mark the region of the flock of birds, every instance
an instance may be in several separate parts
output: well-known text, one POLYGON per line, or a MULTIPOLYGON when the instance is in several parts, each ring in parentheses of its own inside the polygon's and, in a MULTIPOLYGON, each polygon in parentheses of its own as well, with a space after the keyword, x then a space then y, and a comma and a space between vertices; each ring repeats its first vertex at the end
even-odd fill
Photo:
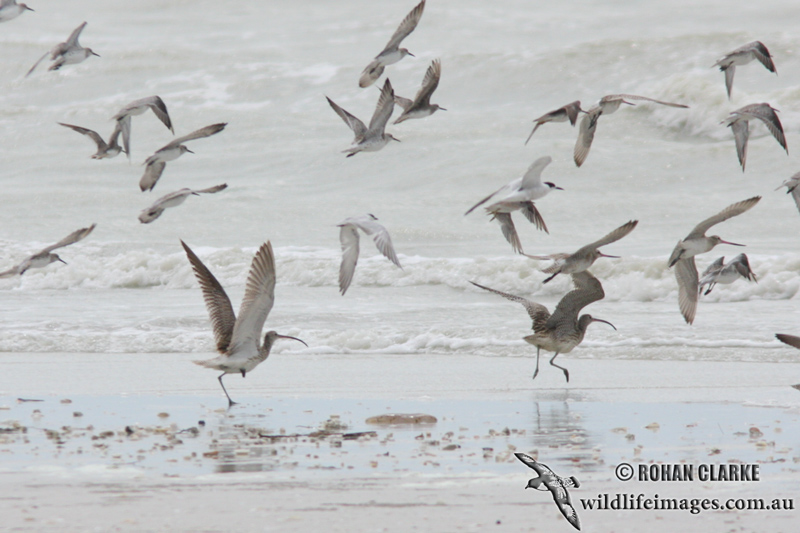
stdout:
MULTIPOLYGON (((181 242, 202 290, 220 356, 197 364, 223 372, 218 379, 230 405, 234 404, 221 379, 230 372, 244 376, 267 358, 276 339, 303 340, 269 331, 260 342, 261 331, 274 302, 275 262, 270 241, 263 244, 253 258, 238 318, 221 284, 185 243, 181 242)), ((527 256, 533 259, 553 261, 542 271, 548 275, 545 284, 560 274, 570 275, 575 288, 562 297, 551 314, 542 304, 472 282, 476 286, 524 305, 533 323, 533 334, 523 338, 538 349, 534 379, 538 375, 540 350, 554 352, 549 364, 561 370, 569 382, 569 370, 554 363, 557 355, 569 352, 582 342, 589 324, 600 321, 616 329, 612 323, 580 312, 588 305, 605 297, 601 282, 588 270, 599 257, 617 257, 602 253, 599 249, 623 238, 636 228, 638 221, 632 220, 572 253, 527 256)), ((679 288, 679 308, 687 324, 694 322, 699 294, 708 294, 718 283, 728 284, 740 278, 757 281, 744 253, 726 264, 721 256, 700 276, 693 258, 721 244, 742 246, 705 233, 712 227, 752 208, 761 198, 757 196, 729 206, 698 224, 675 248, 667 264, 674 269, 679 288)), ((441 60, 435 59, 427 69, 420 88, 413 100, 397 96, 388 77, 382 86, 374 112, 368 125, 326 97, 328 104, 355 134, 351 146, 343 151, 349 158, 361 152, 376 152, 397 139, 385 130, 396 105, 403 110, 393 124, 424 118, 446 108, 430 102, 442 76, 441 60)), ((540 178, 552 159, 547 155, 534 161, 524 175, 497 189, 470 208, 466 215, 483 205, 486 213, 499 222, 503 235, 516 253, 524 253, 511 214, 518 210, 540 231, 549 232, 535 202, 561 187, 540 178)), ((579 168, 586 162, 601 115, 611 115, 624 105, 633 106, 637 100, 681 109, 689 106, 631 94, 615 94, 602 97, 597 104, 585 111, 577 100, 537 118, 525 145, 542 125, 552 122, 568 122, 573 126, 581 119, 572 158, 579 168)), ((174 136, 174 129, 165 103, 157 94, 128 103, 113 116, 114 128, 107 142, 100 134, 85 127, 64 123, 59 124, 91 139, 97 147, 93 159, 110 159, 124 152, 130 161, 131 118, 151 110, 174 136)), ((344 296, 353 279, 359 255, 359 231, 371 237, 380 253, 402 270, 388 231, 371 213, 346 219, 339 223, 342 258, 339 271, 339 290, 344 296)), ((739 163, 745 169, 750 120, 761 120, 788 154, 784 131, 775 109, 767 103, 756 103, 734 110, 723 123, 733 131, 739 163)), ((361 88, 372 86, 389 66, 412 54, 400 44, 415 30, 423 14, 426 2, 422 0, 407 14, 382 51, 364 68, 358 83, 361 88)), ((224 130, 227 124, 216 122, 170 141, 147 159, 139 185, 141 192, 154 190, 168 163, 187 152, 194 153, 183 143, 212 136, 224 130)), ((50 57, 50 72, 98 55, 78 42, 87 22, 83 22, 63 41, 42 56, 25 75, 30 76, 41 62, 50 57)), ((736 67, 757 60, 772 72, 777 72, 767 47, 757 41, 733 50, 715 63, 724 74, 729 99, 736 67)), ((65 262, 53 251, 87 238, 96 224, 74 231, 62 240, 30 256, 0 274, 0 278, 21 275, 31 268, 40 268, 57 261, 65 262)), ((182 204, 189 196, 216 193, 227 188, 227 183, 196 190, 185 188, 166 194, 139 214, 140 223, 152 223, 168 208, 182 204)), ((0 1, 0 22, 8 21, 31 9, 13 0, 0 1)), ((784 182, 800 210, 800 172, 784 182)), ((800 339, 780 334, 780 340, 800 347, 800 339)))

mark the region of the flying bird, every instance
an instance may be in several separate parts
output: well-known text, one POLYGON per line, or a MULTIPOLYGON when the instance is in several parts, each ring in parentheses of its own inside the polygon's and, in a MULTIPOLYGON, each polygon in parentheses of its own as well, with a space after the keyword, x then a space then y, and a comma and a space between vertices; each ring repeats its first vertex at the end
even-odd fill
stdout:
POLYGON ((725 81, 728 98, 730 99, 736 66, 748 64, 756 59, 769 71, 777 74, 777 72, 770 53, 766 46, 758 40, 744 45, 727 54, 715 63, 712 68, 718 66, 725 75, 725 81))
POLYGON ((227 123, 218 123, 204 127, 184 136, 177 138, 158 150, 145 161, 146 168, 139 184, 141 191, 152 190, 160 178, 162 174, 167 162, 175 160, 186 152, 194 153, 181 143, 197 139, 208 137, 220 132, 224 129, 227 123))
POLYGON ((751 281, 757 282, 757 279, 749 264, 746 254, 739 254, 725 265, 723 256, 714 261, 702 274, 699 281, 698 291, 702 292, 704 287, 709 286, 703 294, 705 295, 709 294, 717 283, 729 284, 741 278, 751 281))
POLYGON ((215 338, 217 350, 221 355, 210 360, 196 361, 195 364, 224 372, 217 378, 229 402, 229 407, 235 404, 225 389, 222 379, 227 373, 241 373, 243 378, 269 356, 272 347, 277 339, 292 339, 308 345, 300 339, 269 331, 265 334, 263 344, 260 345, 259 340, 263 326, 274 303, 274 290, 276 281, 274 257, 270 241, 263 244, 256 253, 252 261, 238 318, 235 315, 229 298, 219 282, 203 263, 185 243, 181 241, 202 290, 207 310, 209 314, 215 338))
POLYGON ((787 180, 786 180, 777 188, 774 190, 778 190, 785 185, 787 188, 787 194, 791 194, 794 201, 799 211, 800 211, 800 189, 797 188, 800 183, 800 171, 787 180))
POLYGON ((145 113, 148 109, 152 110, 158 119, 174 134, 174 130, 169 115, 166 105, 159 96, 155 95, 135 100, 124 106, 112 119, 117 121, 121 129, 122 133, 124 149, 130 160, 130 145, 131 117, 145 113))
POLYGON ((786 151, 788 156, 788 149, 782 125, 776 113, 778 110, 773 108, 767 103, 761 103, 757 104, 751 104, 743 107, 730 113, 731 116, 720 123, 732 128, 734 136, 738 158, 744 173, 747 154, 747 147, 749 136, 749 121, 756 119, 761 120, 767 127, 770 132, 786 151))
POLYGON ((97 149, 96 153, 91 156, 92 159, 103 159, 116 157, 122 150, 118 143, 118 139, 121 132, 121 128, 119 123, 116 124, 115 128, 110 137, 108 142, 104 141, 98 133, 92 130, 78 126, 59 122, 58 124, 71 129, 79 133, 88 137, 95 142, 97 149))
POLYGON ((32 268, 42 268, 53 262, 58 261, 67 264, 64 260, 60 258, 58 254, 51 253, 56 249, 73 244, 87 237, 93 230, 97 224, 92 224, 91 226, 79 229, 73 232, 58 242, 45 248, 38 252, 28 257, 18 264, 10 269, 0 273, 0 278, 7 278, 23 274, 28 270, 32 268))
POLYGON ((435 59, 431 64, 427 70, 423 80, 422 85, 413 100, 394 95, 395 104, 400 106, 404 111, 392 124, 398 124, 409 119, 423 118, 431 115, 438 110, 447 110, 437 104, 430 104, 430 98, 438 86, 441 74, 441 63, 439 59, 435 59))
POLYGON ((52 63, 48 70, 50 71, 57 70, 66 64, 75 64, 80 63, 90 56, 100 56, 89 48, 85 48, 80 45, 78 41, 80 35, 87 23, 88 22, 84 22, 74 30, 66 41, 58 44, 40 58, 27 73, 27 78, 43 60, 49 55, 52 63))
POLYGON ((16 0, 3 0, 0 3, 0 22, 5 22, 16 18, 27 10, 35 11, 24 3, 17 4, 16 0))
POLYGON ((199 190, 193 190, 188 188, 184 188, 170 193, 160 198, 152 205, 142 211, 138 218, 141 223, 146 224, 156 220, 163 212, 167 208, 174 207, 182 204, 189 196, 203 194, 212 194, 223 190, 227 188, 227 183, 199 190))
POLYGON ((593 264, 598 257, 618 258, 619 256, 608 255, 600 252, 599 248, 619 240, 628 235, 638 224, 638 220, 633 220, 617 228, 597 241, 582 247, 572 254, 561 253, 541 256, 523 254, 530 258, 540 260, 551 260, 555 262, 542 271, 551 275, 542 282, 547 283, 559 274, 571 274, 585 271, 593 264))
POLYGON ((400 141, 389 134, 385 134, 385 127, 393 112, 394 106, 394 91, 388 78, 382 90, 368 129, 362 121, 343 109, 326 96, 327 101, 332 108, 343 120, 353 132, 355 136, 350 148, 341 152, 349 154, 345 157, 351 157, 360 151, 379 151, 391 140, 400 141))
POLYGON ((492 220, 497 219, 500 224, 504 236, 511 245, 515 252, 522 253, 521 243, 511 217, 511 213, 521 209, 525 217, 539 229, 549 234, 545 223, 533 201, 544 197, 552 190, 564 190, 551 182, 541 182, 541 174, 543 170, 553 159, 548 156, 544 156, 533 162, 523 176, 514 180, 483 199, 466 211, 465 216, 494 197, 499 198, 484 209, 492 216, 492 220))
POLYGON ((574 150, 574 160, 576 165, 580 167, 588 156, 594 137, 600 115, 608 115, 612 114, 618 110, 622 104, 631 105, 637 105, 627 100, 637 100, 651 102, 667 106, 679 108, 688 108, 687 105, 662 101, 647 97, 627 94, 618 94, 616 95, 609 95, 602 97, 597 105, 590 108, 582 119, 579 128, 579 133, 574 150))
POLYGON ((554 501, 562 514, 575 529, 580 530, 580 521, 576 511, 571 501, 567 488, 580 488, 580 482, 573 476, 566 478, 557 475, 546 465, 537 461, 531 457, 523 453, 515 453, 515 456, 527 466, 532 469, 537 473, 537 477, 529 479, 525 488, 533 488, 541 491, 550 490, 554 501))
POLYGON ((537 129, 542 125, 549 122, 565 122, 569 120, 570 124, 574 127, 576 123, 579 113, 587 113, 580 106, 580 101, 574 101, 550 112, 549 112, 534 120, 535 124, 534 128, 525 142, 526 146, 537 129))
POLYGON ((402 269, 393 247, 390 236, 385 227, 376 222, 377 218, 372 213, 363 216, 347 218, 337 225, 340 229, 340 238, 342 253, 343 254, 339 273, 339 285, 341 294, 344 295, 352 281, 359 255, 359 229, 372 238, 378 250, 398 267, 402 269))
POLYGON ((675 266, 675 274, 679 289, 679 307, 686 322, 691 324, 695 317, 697 303, 699 291, 699 279, 694 256, 709 251, 719 244, 726 244, 740 246, 744 245, 726 241, 715 235, 709 237, 705 235, 706 231, 715 225, 743 213, 753 207, 761 199, 760 195, 746 200, 730 205, 717 214, 699 223, 684 239, 679 241, 670 256, 668 263, 669 268, 675 266))
POLYGON ((588 271, 571 274, 576 288, 562 298, 551 315, 545 306, 518 296, 493 289, 471 282, 475 286, 502 296, 523 305, 533 321, 534 334, 524 337, 525 341, 537 347, 537 358, 536 367, 532 380, 537 377, 539 370, 539 360, 540 350, 555 352, 549 363, 553 366, 562 370, 568 383, 570 374, 567 369, 554 363, 555 358, 561 353, 568 353, 582 342, 587 328, 593 322, 604 322, 616 330, 614 325, 607 321, 593 317, 588 314, 578 316, 582 308, 596 301, 603 299, 605 295, 601 283, 588 271))
POLYGON ((415 29, 423 13, 425 5, 425 0, 422 0, 404 19, 385 47, 372 61, 363 71, 359 80, 359 87, 364 88, 370 86, 381 76, 384 70, 385 66, 393 64, 399 61, 407 55, 415 56, 405 48, 399 48, 400 43, 415 29))

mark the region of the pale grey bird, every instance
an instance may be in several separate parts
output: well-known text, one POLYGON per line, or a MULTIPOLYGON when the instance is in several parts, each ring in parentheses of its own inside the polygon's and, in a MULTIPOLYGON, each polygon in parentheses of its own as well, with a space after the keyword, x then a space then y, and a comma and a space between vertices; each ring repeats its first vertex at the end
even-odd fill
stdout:
POLYGON ((731 116, 720 123, 732 128, 734 136, 738 158, 744 173, 747 154, 747 148, 749 136, 749 121, 755 119, 761 120, 770 132, 785 150, 788 156, 788 149, 782 125, 776 113, 778 110, 773 108, 767 103, 759 103, 745 106, 730 113, 731 116))
POLYGON ((593 264, 598 257, 620 258, 617 256, 608 255, 600 252, 599 248, 619 240, 628 235, 638 225, 638 220, 633 220, 617 228, 597 241, 582 247, 572 254, 562 253, 547 255, 525 255, 530 258, 540 260, 554 260, 553 264, 542 270, 545 273, 552 274, 542 282, 547 283, 559 274, 571 274, 585 271, 593 264))
POLYGON ((223 190, 227 188, 227 183, 199 190, 193 190, 188 188, 184 188, 170 193, 160 198, 152 205, 142 211, 138 218, 141 223, 146 224, 151 222, 160 217, 163 212, 166 208, 174 207, 182 204, 190 196, 194 195, 215 193, 223 190))
POLYGON ((50 71, 57 70, 66 64, 76 64, 83 61, 92 55, 100 57, 89 48, 82 47, 78 41, 80 35, 87 23, 88 22, 84 22, 73 31, 66 42, 60 43, 40 58, 27 73, 27 78, 43 60, 49 55, 52 63, 48 70, 50 71))
POLYGON ((184 136, 177 138, 158 150, 145 161, 146 168, 139 184, 141 191, 152 190, 160 178, 167 163, 176 159, 185 153, 194 153, 181 143, 197 139, 208 137, 220 132, 224 129, 227 123, 218 123, 204 127, 184 136))
POLYGON ((12 268, 0 273, 0 278, 6 278, 24 274, 28 270, 32 268, 42 268, 53 262, 59 261, 65 264, 67 263, 52 251, 53 250, 73 244, 87 237, 93 230, 97 224, 92 224, 91 226, 77 230, 73 232, 58 242, 45 248, 38 252, 28 257, 12 268))
POLYGON ((394 102, 404 110, 402 114, 395 120, 393 124, 397 124, 409 119, 423 118, 431 115, 438 110, 447 110, 436 104, 430 104, 430 98, 438 85, 441 74, 441 63, 439 59, 435 59, 427 70, 420 89, 413 100, 394 95, 394 102))
POLYGON ((579 128, 579 133, 574 150, 574 161, 579 168, 587 157, 591 147, 600 115, 610 115, 617 111, 622 104, 631 105, 637 105, 627 100, 637 100, 656 103, 662 105, 679 108, 688 108, 688 105, 667 102, 641 96, 626 94, 619 94, 615 95, 608 95, 601 98, 597 105, 590 108, 582 119, 579 128))
POLYGON ((493 289, 471 282, 475 286, 500 295, 508 299, 522 304, 533 321, 534 334, 524 337, 525 341, 537 347, 537 360, 533 380, 537 377, 539 370, 539 359, 540 349, 555 352, 549 364, 562 370, 568 383, 570 374, 567 369, 554 363, 555 358, 561 353, 568 353, 582 342, 587 328, 593 322, 603 322, 616 329, 610 322, 595 318, 588 314, 578 316, 582 308, 596 301, 603 299, 605 295, 601 284, 588 270, 571 275, 576 288, 565 295, 557 305, 552 316, 545 306, 518 296, 493 289))
POLYGON ((362 72, 359 82, 359 86, 363 88, 370 86, 381 76, 384 70, 385 66, 393 64, 399 61, 407 55, 414 57, 406 48, 399 48, 400 43, 415 29, 423 13, 425 5, 425 0, 422 0, 404 19, 387 44, 383 49, 362 72))
POLYGON ((131 117, 145 113, 148 109, 152 110, 158 119, 174 134, 174 130, 169 115, 166 105, 159 96, 154 95, 147 97, 135 100, 124 106, 112 119, 119 123, 122 133, 124 149, 130 160, 130 145, 131 117))
POLYGON ((679 307, 686 322, 691 324, 695 317, 699 288, 699 279, 694 256, 709 251, 719 244, 726 244, 740 246, 744 245, 726 241, 715 235, 709 237, 705 236, 706 231, 715 225, 743 213, 753 207, 761 199, 760 195, 746 200, 730 205, 717 214, 701 222, 682 240, 678 242, 668 261, 669 268, 675 266, 675 274, 679 290, 679 307))
POLYGON ((259 342, 262 329, 274 302, 274 290, 276 282, 274 255, 269 241, 263 244, 256 253, 252 261, 238 318, 235 315, 229 298, 219 282, 202 262, 185 243, 181 241, 202 290, 207 310, 209 314, 215 338, 217 351, 222 355, 209 360, 195 361, 195 364, 224 372, 217 378, 229 402, 229 407, 236 403, 229 396, 221 378, 228 373, 241 373, 243 378, 258 365, 268 358, 271 349, 276 340, 281 338, 296 340, 307 346, 305 342, 297 338, 278 334, 274 331, 267 331, 261 346, 259 342))
POLYGON ((515 252, 522 253, 521 243, 510 214, 515 211, 521 210, 525 217, 539 229, 549 234, 546 225, 541 215, 538 211, 533 201, 545 197, 551 190, 564 190, 551 182, 541 182, 542 171, 552 160, 550 156, 544 156, 533 162, 523 176, 514 180, 483 199, 466 211, 465 216, 494 197, 498 199, 485 208, 486 212, 499 222, 504 236, 511 245, 515 252))
POLYGON ((118 143, 118 139, 121 132, 120 124, 116 123, 115 128, 110 137, 107 144, 98 133, 92 130, 78 126, 59 122, 58 124, 71 129, 79 133, 88 137, 94 141, 97 147, 97 152, 90 157, 93 159, 103 159, 116 157, 122 150, 118 143))
POLYGON ((17 4, 16 0, 2 0, 0 3, 0 22, 5 22, 16 18, 27 10, 35 11, 24 3, 17 4))
POLYGON ((554 501, 562 514, 575 529, 580 530, 580 521, 576 511, 571 501, 567 488, 580 488, 580 482, 573 476, 566 478, 557 475, 546 465, 537 461, 531 457, 523 453, 515 453, 514 455, 527 466, 532 469, 537 473, 537 477, 529 479, 525 488, 532 488, 542 491, 549 491, 552 495, 554 501))
POLYGON ((370 213, 363 216, 347 218, 337 225, 340 229, 340 241, 343 254, 339 274, 339 285, 341 294, 344 295, 352 281, 359 255, 359 229, 372 238, 378 250, 398 267, 402 269, 393 247, 390 235, 384 226, 378 223, 376 217, 370 213))
POLYGON ((549 122, 565 122, 568 120, 572 126, 575 126, 577 119, 579 113, 587 113, 580 106, 580 101, 574 101, 550 112, 549 112, 534 120, 535 124, 534 128, 525 142, 526 146, 537 129, 542 125, 549 122))
POLYGON ((702 274, 699 281, 698 292, 702 292, 704 287, 708 286, 707 290, 702 294, 706 295, 711 292, 717 283, 728 284, 732 283, 738 279, 743 278, 749 281, 757 282, 756 276, 749 265, 749 261, 746 254, 739 254, 725 265, 723 256, 714 261, 702 274))
POLYGON ((791 194, 794 201, 799 211, 800 211, 800 188, 797 187, 800 183, 800 171, 787 180, 786 180, 777 188, 774 190, 778 190, 785 185, 787 188, 787 194, 791 194))
MULTIPOLYGON (((777 339, 786 344, 795 348, 800 349, 800 337, 792 335, 778 333, 775 335, 777 339)), ((796 384, 791 387, 800 390, 800 384, 796 384)))
POLYGON ((777 74, 777 72, 770 53, 766 46, 759 41, 753 41, 738 48, 727 54, 716 62, 712 67, 719 67, 720 71, 724 72, 727 94, 730 100, 736 66, 748 64, 756 59, 769 71, 777 74))
POLYGON ((394 93, 389 79, 387 79, 382 89, 374 112, 368 127, 360 120, 339 106, 326 96, 327 101, 333 110, 337 113, 353 132, 355 137, 350 148, 341 152, 349 154, 345 157, 351 157, 360 151, 379 151, 391 140, 400 142, 390 134, 385 133, 385 127, 393 112, 394 106, 394 93))

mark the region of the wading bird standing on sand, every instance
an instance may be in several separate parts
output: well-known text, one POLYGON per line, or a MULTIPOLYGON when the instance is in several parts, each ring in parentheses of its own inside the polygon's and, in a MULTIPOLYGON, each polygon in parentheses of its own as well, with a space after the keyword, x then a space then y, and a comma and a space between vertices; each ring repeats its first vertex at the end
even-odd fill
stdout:
POLYGON ((752 198, 730 205, 717 214, 701 222, 684 239, 679 241, 673 251, 668 261, 668 267, 675 267, 675 274, 679 289, 679 307, 686 322, 691 324, 695 318, 699 289, 699 281, 694 256, 709 251, 719 244, 726 244, 740 246, 744 245, 722 240, 719 236, 705 236, 706 231, 715 225, 743 213, 753 207, 762 197, 757 196, 752 198))
POLYGON ((555 263, 542 270, 545 273, 553 274, 542 282, 547 283, 559 274, 570 274, 582 272, 589 268, 598 257, 618 258, 620 256, 613 256, 602 253, 598 248, 617 241, 629 234, 638 224, 638 219, 627 223, 619 227, 597 241, 583 247, 572 254, 567 254, 563 253, 539 256, 523 254, 530 258, 540 260, 553 260, 555 263))
POLYGON ((270 242, 264 243, 254 256, 248 277, 245 292, 237 318, 234 313, 230 300, 222 286, 209 270, 185 243, 181 241, 203 292, 204 300, 212 323, 217 349, 222 355, 210 360, 196 361, 195 364, 224 372, 217 378, 231 406, 235 404, 226 391, 222 379, 227 373, 241 373, 243 378, 258 365, 269 357, 271 348, 277 339, 290 339, 298 341, 307 346, 305 342, 297 338, 278 334, 274 331, 268 331, 264 337, 263 345, 259 345, 259 340, 264 323, 274 303, 274 290, 276 281, 274 256, 270 242))
POLYGON ((533 321, 534 334, 524 337, 525 341, 537 347, 537 356, 536 367, 532 380, 538 375, 540 350, 555 352, 549 363, 563 371, 567 382, 569 381, 569 371, 553 362, 560 353, 568 353, 582 342, 587 328, 593 322, 604 322, 616 330, 614 325, 607 321, 595 318, 588 314, 578 316, 582 308, 596 301, 603 299, 605 295, 601 284, 588 270, 571 275, 576 288, 565 295, 557 305, 552 316, 545 306, 518 296, 496 290, 471 282, 475 286, 500 295, 508 299, 522 304, 533 321))

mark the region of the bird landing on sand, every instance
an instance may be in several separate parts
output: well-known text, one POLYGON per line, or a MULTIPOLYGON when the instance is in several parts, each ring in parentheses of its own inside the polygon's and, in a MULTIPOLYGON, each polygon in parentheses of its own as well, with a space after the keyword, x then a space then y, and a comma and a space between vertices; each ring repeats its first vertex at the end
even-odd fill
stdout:
POLYGON ((254 256, 246 284, 245 294, 237 318, 227 294, 215 277, 185 243, 181 241, 202 290, 206 307, 210 316, 217 349, 222 355, 210 360, 195 361, 196 364, 223 372, 218 378, 230 406, 234 405, 224 386, 222 379, 226 373, 239 373, 243 376, 269 357, 271 348, 277 339, 290 339, 298 341, 307 346, 305 342, 297 338, 278 334, 274 331, 268 331, 264 337, 263 344, 259 345, 259 340, 264 323, 274 303, 274 290, 276 281, 274 256, 270 242, 264 243, 254 256))

